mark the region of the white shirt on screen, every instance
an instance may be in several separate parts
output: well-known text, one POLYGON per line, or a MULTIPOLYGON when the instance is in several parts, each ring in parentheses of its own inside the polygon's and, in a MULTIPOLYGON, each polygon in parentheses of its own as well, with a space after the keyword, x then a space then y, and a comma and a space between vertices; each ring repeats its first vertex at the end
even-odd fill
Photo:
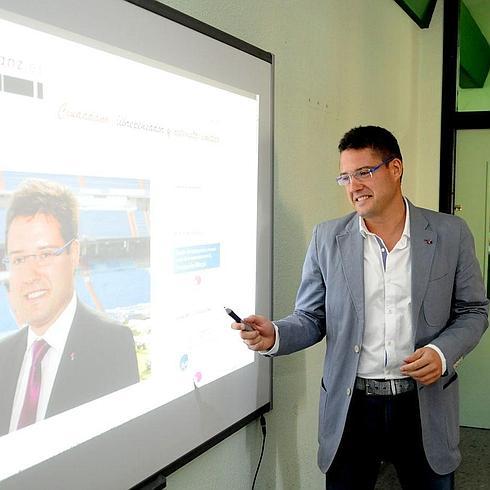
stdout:
POLYGON ((38 404, 36 422, 45 418, 49 400, 69 332, 74 318, 77 305, 77 301, 76 294, 74 294, 69 304, 59 317, 48 329, 43 336, 39 337, 28 327, 28 331, 27 346, 18 379, 13 405, 9 431, 11 432, 17 430, 20 415, 23 406, 32 360, 32 347, 34 342, 42 338, 50 345, 50 347, 43 359, 41 365, 42 379, 38 404))
MULTIPOLYGON (((405 199, 406 218, 403 233, 397 243, 389 253, 381 239, 367 229, 363 219, 359 216, 359 230, 364 238, 364 279, 365 325, 357 375, 361 377, 372 379, 397 379, 405 377, 400 371, 404 359, 414 351, 415 331, 411 311, 411 260, 409 207, 405 199)), ((271 350, 260 353, 272 355, 278 351, 280 339, 279 331, 275 323, 276 341, 271 350)), ((440 349, 432 344, 427 344, 441 356, 443 374, 446 369, 446 360, 440 349)))

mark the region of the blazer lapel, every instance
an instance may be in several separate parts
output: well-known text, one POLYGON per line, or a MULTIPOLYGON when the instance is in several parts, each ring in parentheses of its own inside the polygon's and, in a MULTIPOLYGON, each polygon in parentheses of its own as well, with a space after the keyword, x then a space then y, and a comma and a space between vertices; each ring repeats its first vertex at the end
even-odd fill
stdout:
MULTIPOLYGON (((416 322, 427 287, 432 263, 437 245, 437 235, 431 229, 427 220, 419 209, 415 207, 409 202, 410 214, 411 255, 412 267, 412 321, 416 322)), ((358 218, 356 214, 349 223, 344 233, 337 235, 337 241, 340 252, 342 266, 354 306, 360 319, 364 322, 364 293, 363 238, 358 228, 358 218)))
POLYGON ((360 320, 364 322, 364 288, 363 241, 364 240, 358 228, 358 216, 354 215, 353 219, 347 225, 345 233, 337 235, 337 242, 340 252, 342 267, 355 309, 360 320))
POLYGON ((431 267, 436 249, 437 243, 437 237, 436 233, 432 231, 428 222, 420 210, 409 203, 410 209, 410 237, 411 245, 412 281, 411 287, 412 293, 412 321, 416 323, 419 314, 423 299, 427 289, 431 267))

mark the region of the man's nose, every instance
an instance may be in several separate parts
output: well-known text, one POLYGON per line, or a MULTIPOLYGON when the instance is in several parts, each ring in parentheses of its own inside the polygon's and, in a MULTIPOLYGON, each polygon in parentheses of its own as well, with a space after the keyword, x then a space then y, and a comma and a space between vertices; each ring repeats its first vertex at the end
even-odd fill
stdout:
POLYGON ((23 270, 20 273, 22 274, 23 282, 30 283, 38 279, 40 275, 40 266, 39 262, 36 257, 33 256, 28 258, 23 266, 23 270))
POLYGON ((347 186, 348 190, 351 192, 361 189, 363 186, 363 184, 353 176, 350 176, 349 183, 347 186))

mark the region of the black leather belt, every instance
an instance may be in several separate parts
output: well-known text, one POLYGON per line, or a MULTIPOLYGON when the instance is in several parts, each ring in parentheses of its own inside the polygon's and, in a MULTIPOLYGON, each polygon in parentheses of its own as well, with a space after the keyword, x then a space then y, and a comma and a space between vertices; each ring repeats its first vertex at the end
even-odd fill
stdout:
POLYGON ((416 389, 416 383, 412 378, 394 379, 390 380, 368 379, 356 377, 355 385, 355 389, 363 391, 366 395, 396 395, 412 391, 416 389))

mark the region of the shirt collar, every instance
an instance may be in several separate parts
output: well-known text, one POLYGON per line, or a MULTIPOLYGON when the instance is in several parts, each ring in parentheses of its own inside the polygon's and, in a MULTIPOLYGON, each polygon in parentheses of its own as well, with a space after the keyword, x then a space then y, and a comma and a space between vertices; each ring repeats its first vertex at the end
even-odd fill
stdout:
POLYGON ((34 342, 42 338, 54 349, 61 352, 64 348, 74 318, 77 305, 77 301, 76 294, 74 293, 69 303, 65 309, 56 320, 41 337, 37 335, 29 327, 28 329, 27 350, 30 350, 34 342))
MULTIPOLYGON (((402 247, 406 246, 407 241, 410 237, 410 214, 408 202, 404 196, 405 207, 406 213, 405 223, 401 238, 398 243, 399 246, 402 247)), ((374 236, 374 234, 369 231, 366 226, 364 219, 360 216, 358 217, 359 223, 359 230, 364 239, 369 235, 374 236)))

